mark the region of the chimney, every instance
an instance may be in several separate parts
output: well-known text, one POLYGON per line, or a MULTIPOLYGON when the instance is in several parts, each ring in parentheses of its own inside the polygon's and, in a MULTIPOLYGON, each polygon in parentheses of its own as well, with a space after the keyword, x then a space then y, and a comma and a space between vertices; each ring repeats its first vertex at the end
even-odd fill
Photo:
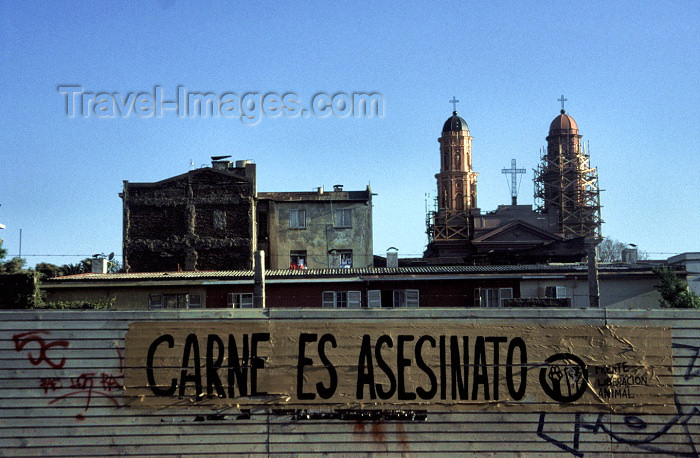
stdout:
POLYGON ((394 247, 391 247, 387 249, 387 267, 390 268, 398 268, 398 249, 394 247))
POLYGON ((634 247, 623 248, 621 255, 623 263, 630 264, 636 264, 638 260, 638 248, 634 247))
POLYGON ((106 274, 107 272, 108 260, 103 257, 98 258, 93 258, 91 261, 91 267, 92 273, 102 274, 106 274))

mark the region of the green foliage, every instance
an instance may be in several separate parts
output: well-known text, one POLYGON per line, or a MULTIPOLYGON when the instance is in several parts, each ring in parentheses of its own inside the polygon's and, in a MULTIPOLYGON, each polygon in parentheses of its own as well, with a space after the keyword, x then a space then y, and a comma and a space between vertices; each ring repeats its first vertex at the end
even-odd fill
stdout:
POLYGON ((68 310, 103 310, 112 309, 116 298, 112 298, 108 300, 88 301, 61 301, 42 303, 31 308, 35 309, 68 310))
POLYGON ((7 249, 4 248, 2 239, 0 239, 0 261, 2 261, 7 255, 7 249))
POLYGON ((13 257, 13 258, 6 262, 0 265, 0 272, 7 273, 18 273, 23 271, 26 261, 24 258, 17 257, 13 257))
POLYGON ((61 275, 62 270, 60 266, 54 264, 41 262, 43 263, 36 263, 35 270, 41 274, 42 279, 47 278, 52 278, 61 275))
POLYGON ((18 273, 0 273, 0 309, 23 309, 35 307, 43 303, 43 296, 39 286, 38 272, 20 272, 18 273))
POLYGON ((658 276, 661 282, 659 285, 655 285, 661 296, 660 303, 662 307, 669 308, 700 308, 700 298, 696 294, 689 290, 686 282, 680 279, 674 271, 665 267, 654 268, 654 273, 658 276))

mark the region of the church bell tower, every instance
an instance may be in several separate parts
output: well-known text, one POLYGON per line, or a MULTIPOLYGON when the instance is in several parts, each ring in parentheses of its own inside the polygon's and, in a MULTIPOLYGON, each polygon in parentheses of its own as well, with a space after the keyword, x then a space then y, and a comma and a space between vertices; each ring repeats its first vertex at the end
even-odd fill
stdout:
POLYGON ((439 247, 451 247, 448 251, 459 252, 468 252, 468 243, 472 233, 471 210, 476 207, 476 191, 477 173, 472 170, 472 139, 466 121, 457 114, 456 107, 457 100, 453 98, 452 102, 455 106, 452 116, 444 123, 441 135, 438 139, 440 146, 440 172, 435 175, 437 183, 437 191, 436 208, 429 216, 428 227, 429 245, 429 252, 443 252, 439 247))

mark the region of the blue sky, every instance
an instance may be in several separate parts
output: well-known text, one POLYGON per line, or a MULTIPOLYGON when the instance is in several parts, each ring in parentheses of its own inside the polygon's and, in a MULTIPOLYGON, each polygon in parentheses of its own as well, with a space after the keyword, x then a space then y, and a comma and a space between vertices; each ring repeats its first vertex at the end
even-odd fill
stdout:
POLYGON ((43 261, 61 264, 100 252, 121 254, 122 208, 118 195, 124 181, 155 181, 188 171, 190 163, 207 164, 211 155, 229 155, 258 163, 258 191, 300 191, 341 183, 348 189, 362 189, 370 182, 374 193, 374 253, 382 254, 390 246, 398 247, 400 256, 420 255, 425 247, 425 194, 434 195, 439 162, 438 135, 453 106, 447 102, 454 95, 473 136, 473 168, 479 173, 478 204, 485 211, 510 202, 507 181, 500 171, 514 158, 528 171, 520 187, 520 203, 532 203, 532 176, 551 121, 558 113, 561 93, 568 99, 566 109, 576 120, 599 173, 604 235, 636 244, 656 259, 687 251, 700 251, 698 156, 700 5, 697 1, 546 2, 465 2, 435 6, 409 2, 345 4, 276 2, 262 4, 227 2, 196 4, 163 0, 152 2, 0 2, 0 67, 3 99, 0 108, 3 137, 0 172, 0 234, 12 256, 19 253, 19 230, 23 232, 22 253, 31 265, 43 261), (66 98, 56 88, 75 84, 92 93, 152 93, 157 85, 172 99, 180 85, 191 92, 297 94, 304 107, 316 93, 377 92, 384 97, 384 117, 262 117, 254 127, 234 118, 178 117, 174 112, 143 119, 135 115, 106 119, 66 115, 66 98))

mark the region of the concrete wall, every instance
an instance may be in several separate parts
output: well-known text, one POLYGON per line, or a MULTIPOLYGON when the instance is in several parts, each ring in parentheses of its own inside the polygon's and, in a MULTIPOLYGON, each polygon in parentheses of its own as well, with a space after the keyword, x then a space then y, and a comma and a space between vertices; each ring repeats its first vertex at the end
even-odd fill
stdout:
POLYGON ((511 456, 555 454, 559 456, 634 456, 642 454, 697 457, 700 446, 700 372, 696 356, 700 353, 700 316, 697 311, 557 310, 522 309, 510 311, 485 309, 477 310, 339 311, 257 310, 118 312, 0 312, 0 434, 1 454, 9 456, 231 456, 241 454, 263 456, 341 455, 346 456, 511 456), (391 323, 395 319, 427 319, 438 325, 457 319, 467 319, 478 325, 566 325, 671 327, 675 403, 667 414, 623 414, 580 411, 575 413, 564 405, 557 411, 542 412, 542 407, 534 402, 525 410, 498 410, 487 405, 475 410, 448 412, 426 405, 422 411, 381 411, 372 415, 349 411, 291 411, 256 408, 246 412, 236 408, 210 410, 196 404, 168 409, 145 409, 126 406, 123 385, 125 336, 130 323, 161 320, 203 324, 207 322, 229 323, 240 328, 249 319, 278 319, 357 320, 359 330, 363 322, 391 323))
MULTIPOLYGON (((652 277, 630 278, 624 278, 600 276, 599 282, 600 298, 600 305, 604 308, 631 309, 649 309, 660 308, 659 301, 660 296, 654 287, 655 281, 652 277)), ((567 297, 572 298, 572 307, 579 308, 589 308, 589 293, 587 277, 568 278, 554 276, 549 278, 525 279, 521 280, 521 297, 541 297, 543 289, 548 286, 563 286, 567 288, 567 297)))
POLYGON ((371 202, 332 200, 319 200, 317 201, 298 201, 294 202, 278 201, 270 202, 269 218, 270 238, 269 269, 288 269, 290 265, 290 251, 295 250, 307 250, 307 268, 329 268, 329 250, 353 250, 353 267, 369 267, 373 266, 372 213, 371 202), (334 212, 338 209, 352 209, 352 228, 339 228, 334 226, 334 212), (306 228, 294 229, 289 227, 290 209, 306 209, 306 228))

